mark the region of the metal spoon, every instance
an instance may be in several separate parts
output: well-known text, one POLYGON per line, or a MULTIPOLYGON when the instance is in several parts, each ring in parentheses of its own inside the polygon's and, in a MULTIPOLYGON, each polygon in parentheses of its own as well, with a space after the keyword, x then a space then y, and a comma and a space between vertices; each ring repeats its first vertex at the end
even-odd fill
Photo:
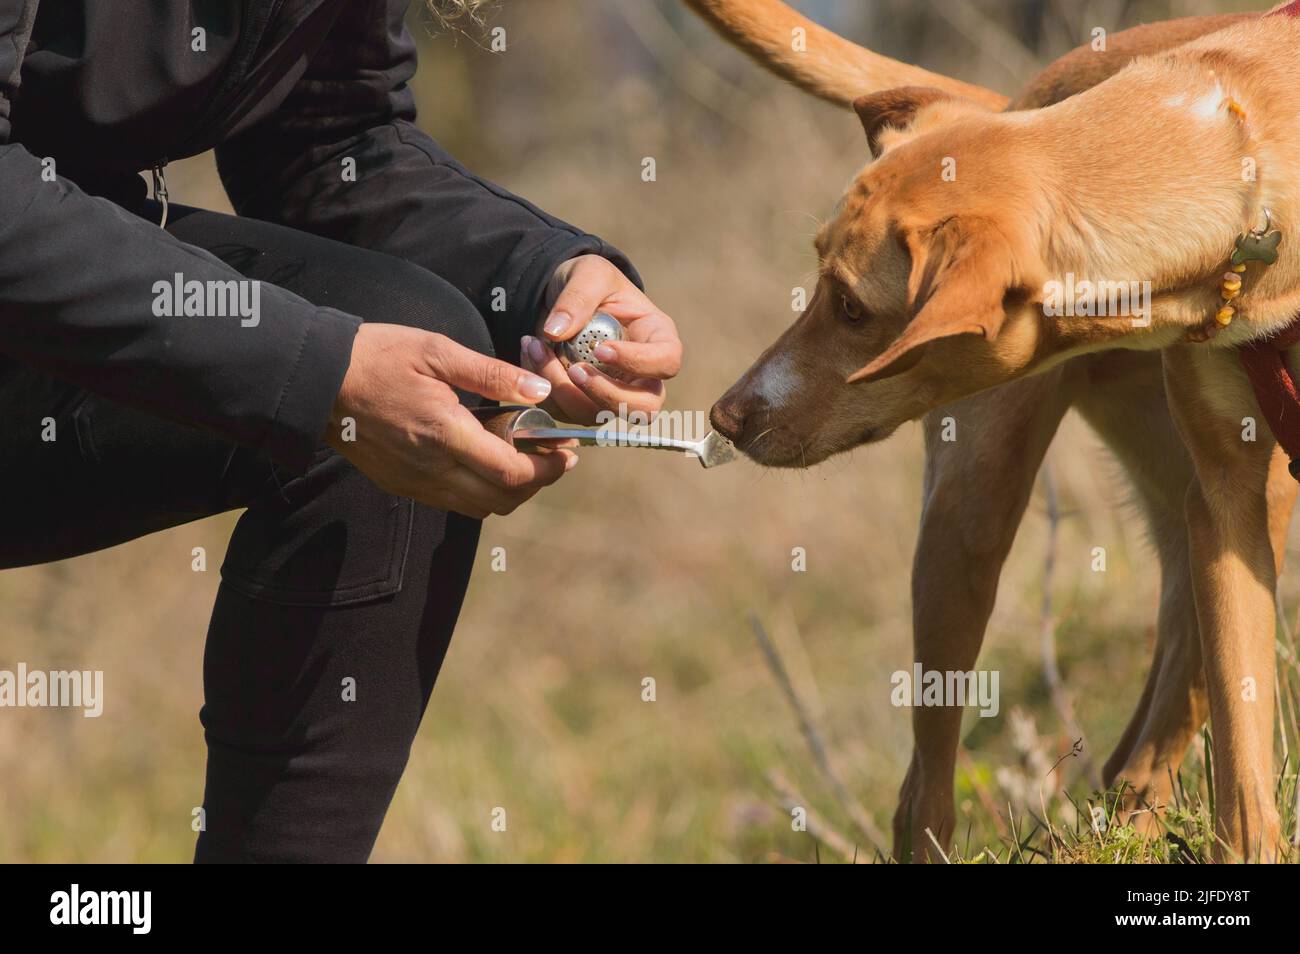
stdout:
POLYGON ((697 457, 705 468, 716 467, 734 460, 736 456, 734 446, 715 430, 696 441, 681 440, 634 432, 613 430, 608 427, 590 428, 558 425, 550 414, 536 407, 507 406, 480 408, 473 410, 486 429, 513 445, 522 443, 546 446, 549 442, 574 441, 583 446, 616 447, 630 447, 672 451, 697 457))

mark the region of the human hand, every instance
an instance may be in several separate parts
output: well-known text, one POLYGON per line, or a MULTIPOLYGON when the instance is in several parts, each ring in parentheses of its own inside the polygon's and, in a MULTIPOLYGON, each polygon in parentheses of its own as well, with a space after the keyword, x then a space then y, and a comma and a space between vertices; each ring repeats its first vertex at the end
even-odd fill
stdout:
POLYGON ((572 468, 578 460, 571 450, 561 448, 542 454, 523 454, 489 432, 457 398, 454 388, 513 404, 536 404, 553 389, 545 379, 462 346, 445 336, 398 325, 365 322, 357 331, 349 367, 336 400, 326 440, 385 491, 440 509, 482 518, 491 513, 507 514, 572 468), (355 420, 355 440, 343 440, 345 417, 355 420))
POLYGON ((544 377, 553 387, 544 407, 556 418, 580 424, 595 424, 601 410, 654 413, 661 409, 666 399, 664 381, 679 373, 683 351, 673 320, 663 312, 614 265, 602 256, 584 255, 565 262, 556 270, 548 290, 549 309, 542 331, 545 339, 526 335, 521 344, 522 366, 544 377), (598 311, 611 315, 624 326, 626 340, 601 344, 596 350, 597 359, 620 372, 619 380, 583 362, 564 369, 552 344, 576 336, 598 311))

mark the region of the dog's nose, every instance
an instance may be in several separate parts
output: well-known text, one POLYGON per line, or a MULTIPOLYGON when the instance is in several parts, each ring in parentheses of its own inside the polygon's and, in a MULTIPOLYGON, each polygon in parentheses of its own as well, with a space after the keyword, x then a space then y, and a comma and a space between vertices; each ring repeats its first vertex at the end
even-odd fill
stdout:
POLYGON ((710 418, 713 427, 721 434, 734 443, 739 441, 744 429, 746 415, 742 402, 734 395, 729 393, 718 400, 711 409, 710 418))

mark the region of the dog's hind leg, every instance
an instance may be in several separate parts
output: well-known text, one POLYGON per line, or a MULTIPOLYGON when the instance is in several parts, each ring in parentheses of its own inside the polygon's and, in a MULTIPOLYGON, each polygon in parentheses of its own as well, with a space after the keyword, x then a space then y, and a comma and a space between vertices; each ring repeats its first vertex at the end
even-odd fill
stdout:
MULTIPOLYGON (((1117 359, 1130 365, 1122 380, 1112 373, 1118 369, 1108 354, 1095 386, 1077 400, 1075 406, 1101 435, 1126 467, 1149 525, 1161 567, 1161 591, 1157 623, 1157 639, 1148 680, 1137 709, 1103 769, 1103 783, 1110 788, 1122 779, 1127 785, 1120 816, 1141 831, 1158 834, 1164 830, 1153 813, 1169 803, 1175 778, 1189 745, 1204 723, 1209 711, 1194 597, 1184 505, 1194 477, 1192 462, 1174 426, 1163 392, 1158 355, 1133 352, 1117 359), (1148 361, 1150 368, 1132 369, 1133 361, 1148 361)), ((1297 493, 1297 482, 1289 475, 1285 454, 1277 451, 1271 464, 1267 489, 1268 524, 1275 569, 1280 574, 1285 554, 1286 537, 1297 493)))
POLYGON ((1214 736, 1213 769, 1217 858, 1274 859, 1279 848, 1280 824, 1274 793, 1273 755, 1275 655, 1276 531, 1277 457, 1273 437, 1265 432, 1243 439, 1243 417, 1260 418, 1252 391, 1231 351, 1178 345, 1163 352, 1166 385, 1172 415, 1194 461, 1196 476, 1188 492, 1186 507, 1191 572, 1214 736))
MULTIPOLYGON (((995 598, 1000 572, 1028 502, 1040 463, 1069 404, 1070 364, 1049 372, 999 387, 934 412, 925 419, 927 457, 922 518, 912 574, 914 655, 925 671, 971 671, 974 667, 995 598), (945 440, 948 419, 955 423, 955 440, 945 440)), ((914 739, 913 753, 894 819, 894 857, 901 861, 935 858, 935 848, 927 829, 946 851, 954 830, 954 770, 963 711, 959 706, 915 707, 912 712, 914 739)))
POLYGON ((1154 654, 1143 694, 1126 728, 1103 769, 1103 782, 1109 789, 1122 779, 1127 785, 1119 816, 1141 830, 1157 833, 1162 829, 1153 811, 1165 807, 1172 794, 1172 783, 1187 749, 1209 713, 1192 585, 1184 510, 1186 496, 1195 476, 1192 462, 1171 417, 1165 397, 1161 360, 1158 353, 1115 351, 1089 359, 1087 384, 1081 391, 1074 406, 1112 450, 1126 470, 1147 523, 1160 564, 1161 584, 1154 654))

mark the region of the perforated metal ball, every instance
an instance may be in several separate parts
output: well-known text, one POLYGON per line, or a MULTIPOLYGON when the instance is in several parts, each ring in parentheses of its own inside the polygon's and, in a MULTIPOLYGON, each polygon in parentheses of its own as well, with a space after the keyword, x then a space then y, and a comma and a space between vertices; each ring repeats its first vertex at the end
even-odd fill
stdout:
POLYGON ((578 335, 559 344, 558 352, 565 366, 577 363, 585 363, 617 378, 618 372, 596 358, 594 352, 596 347, 603 342, 624 340, 624 330, 622 324, 616 319, 606 313, 597 313, 578 335))

